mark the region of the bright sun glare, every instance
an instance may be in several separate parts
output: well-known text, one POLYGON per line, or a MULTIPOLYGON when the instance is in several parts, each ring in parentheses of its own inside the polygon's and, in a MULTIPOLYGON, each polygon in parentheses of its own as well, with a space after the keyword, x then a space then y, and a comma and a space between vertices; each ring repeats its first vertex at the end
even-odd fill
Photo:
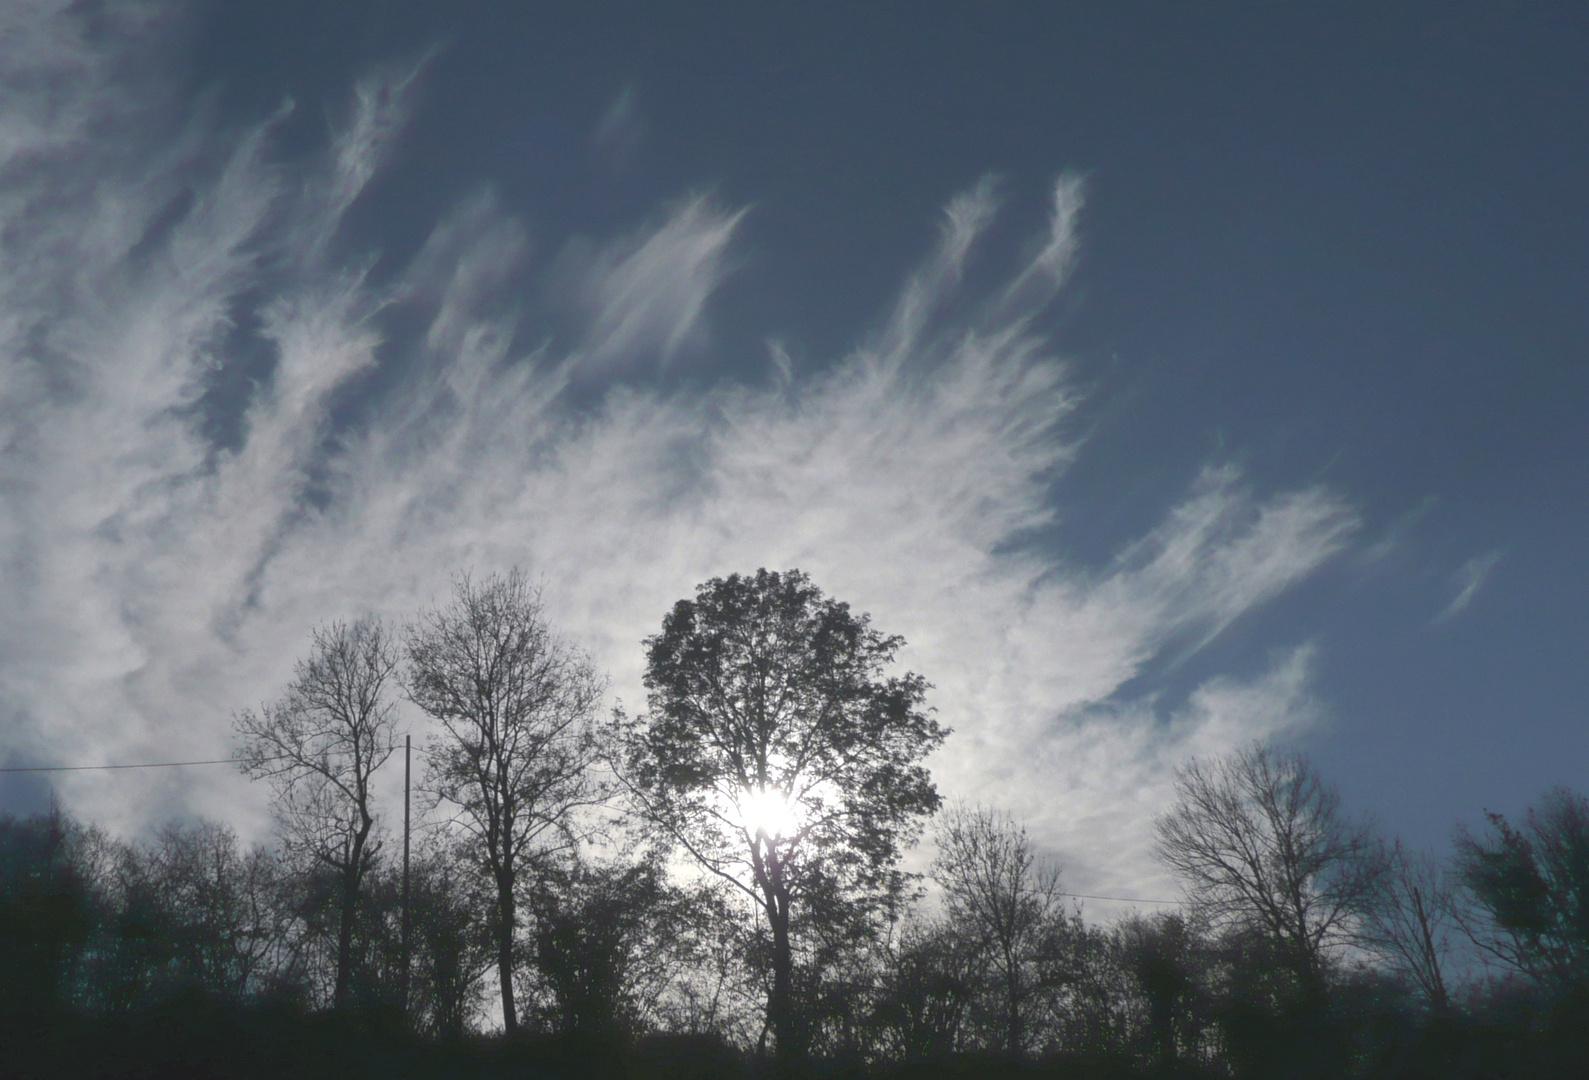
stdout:
POLYGON ((796 806, 777 789, 768 787, 748 794, 741 800, 740 809, 745 828, 753 834, 760 832, 769 838, 775 839, 791 834, 799 825, 796 806))

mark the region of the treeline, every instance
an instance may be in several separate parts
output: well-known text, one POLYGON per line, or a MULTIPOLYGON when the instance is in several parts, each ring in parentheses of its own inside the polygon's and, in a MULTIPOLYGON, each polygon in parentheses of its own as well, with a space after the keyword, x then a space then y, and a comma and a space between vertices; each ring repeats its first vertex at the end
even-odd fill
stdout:
POLYGON ((1519 823, 1491 815, 1482 834, 1458 833, 1452 862, 1412 854, 1345 815, 1333 790, 1305 760, 1256 747, 1182 768, 1171 808, 1157 820, 1158 854, 1184 885, 1184 904, 1107 923, 1088 922, 1018 821, 982 806, 942 805, 920 761, 947 734, 924 708, 925 681, 890 669, 899 645, 796 572, 761 573, 710 581, 671 610, 647 645, 647 714, 597 716, 604 683, 587 658, 548 626, 536 591, 520 574, 457 582, 452 602, 395 631, 368 620, 322 628, 279 698, 236 717, 242 766, 274 786, 279 842, 249 849, 224 824, 175 823, 142 843, 117 839, 64 813, 0 823, 0 1075, 743 1076, 774 1068, 836 1075, 1365 1077, 1574 1077, 1589 1074, 1589 800, 1553 790, 1519 823), (407 699, 436 721, 419 770, 427 811, 406 853, 371 782, 399 746, 397 702, 407 699), (899 871, 899 853, 928 829, 937 854, 924 881, 899 871))

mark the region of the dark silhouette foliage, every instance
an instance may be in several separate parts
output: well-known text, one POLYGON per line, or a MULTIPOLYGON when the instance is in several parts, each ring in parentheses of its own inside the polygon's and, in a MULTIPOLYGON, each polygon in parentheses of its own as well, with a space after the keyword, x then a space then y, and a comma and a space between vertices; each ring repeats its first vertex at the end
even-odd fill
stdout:
POLYGON ((1493 813, 1479 835, 1459 830, 1454 859, 1442 866, 1345 818, 1336 795, 1306 760, 1258 748, 1181 770, 1176 802, 1159 822, 1160 853, 1188 887, 1184 906, 1094 923, 1060 891, 1057 867, 1013 817, 962 806, 940 819, 933 903, 898 861, 939 799, 921 759, 946 733, 923 707, 924 680, 887 671, 899 647, 798 572, 710 580, 647 640, 649 714, 616 720, 604 747, 590 714, 603 682, 582 654, 552 634, 521 575, 462 584, 453 606, 425 617, 408 640, 404 686, 449 730, 424 780, 451 819, 432 814, 416 836, 410 878, 375 852, 374 814, 358 796, 392 741, 385 688, 394 656, 360 624, 326 629, 287 694, 248 730, 287 749, 280 848, 248 847, 226 826, 185 820, 133 841, 63 814, 0 821, 0 1077, 620 1078, 636 1080, 999 1077, 1273 1080, 1582 1080, 1589 1064, 1589 799, 1561 788, 1546 793, 1520 824, 1493 813), (592 805, 612 792, 602 768, 615 768, 635 799, 629 808, 592 805), (506 985, 504 1022, 492 1016, 492 972, 506 985), (335 650, 364 643, 371 666, 335 650))
POLYGON ((1489 918, 1474 936, 1489 955, 1543 986, 1565 990, 1589 989, 1589 799, 1559 787, 1547 793, 1538 807, 1529 810, 1523 827, 1512 826, 1501 814, 1486 813, 1491 830, 1480 838, 1462 830, 1457 834, 1457 867, 1462 883, 1489 918))
POLYGON ((800 1055, 806 1037, 795 1009, 794 910, 817 899, 880 903, 900 892, 899 854, 940 800, 921 759, 948 735, 922 706, 928 683, 916 673, 886 674, 904 639, 879 633, 845 604, 827 597, 801 571, 760 571, 710 580, 666 614, 661 632, 645 640, 649 714, 632 722, 620 717, 621 771, 642 812, 707 870, 739 889, 762 910, 770 936, 768 1014, 778 1053, 785 1061, 800 1055))

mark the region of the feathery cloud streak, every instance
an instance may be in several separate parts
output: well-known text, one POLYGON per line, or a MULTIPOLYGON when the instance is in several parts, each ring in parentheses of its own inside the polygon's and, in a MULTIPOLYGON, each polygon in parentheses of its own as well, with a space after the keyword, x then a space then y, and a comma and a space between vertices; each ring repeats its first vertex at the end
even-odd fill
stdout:
MULTIPOLYGON (((794 565, 910 641, 906 661, 937 684, 934 703, 956 732, 934 765, 946 793, 1003 802, 1068 859, 1077 886, 1148 883, 1146 828, 1178 760, 1272 733, 1309 717, 1306 648, 1285 653, 1256 681, 1215 680, 1169 717, 1147 700, 1118 700, 1119 689, 1168 648, 1194 648, 1312 572, 1345 544, 1357 521, 1347 504, 1320 487, 1259 499, 1230 467, 1210 467, 1157 527, 1096 574, 1014 541, 1053 521, 1049 494, 1078 448, 1065 425, 1076 399, 1033 322, 1064 282, 1074 257, 1081 184, 1061 179, 1037 254, 964 315, 963 273, 998 206, 992 185, 980 185, 948 206, 937 249, 908 280, 883 330, 818 375, 750 384, 725 378, 694 391, 657 389, 657 371, 704 337, 711 298, 727 270, 742 212, 695 198, 648 230, 610 242, 582 261, 583 328, 570 345, 517 350, 524 328, 503 300, 527 254, 524 228, 488 193, 461 203, 395 283, 372 284, 362 263, 333 260, 331 236, 401 128, 411 69, 366 77, 320 168, 298 181, 272 157, 270 123, 229 138, 150 106, 129 120, 123 60, 74 35, 68 5, 37 3, 7 13, 1 110, 0 451, 4 624, 0 626, 0 707, 11 753, 76 763, 226 752, 230 713, 275 691, 316 621, 371 611, 397 618, 445 593, 450 572, 522 565, 543 576, 559 620, 613 675, 615 695, 640 706, 640 644, 670 604, 710 575, 794 565), (252 350, 269 353, 269 371, 243 403, 221 400, 214 388, 252 350), (232 408, 241 434, 234 444, 212 436, 214 414, 232 408)), ((131 829, 173 811, 237 818, 260 798, 235 777, 134 774, 63 783, 82 811, 131 829)))
POLYGON ((1443 624, 1467 609, 1501 558, 1502 552, 1496 551, 1469 559, 1453 576, 1458 589, 1452 600, 1432 620, 1435 625, 1443 624))

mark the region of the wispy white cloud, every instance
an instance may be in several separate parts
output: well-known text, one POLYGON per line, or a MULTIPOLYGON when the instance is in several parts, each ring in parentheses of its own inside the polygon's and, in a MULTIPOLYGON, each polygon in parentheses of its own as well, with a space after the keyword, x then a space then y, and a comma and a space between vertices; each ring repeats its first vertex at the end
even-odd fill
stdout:
MULTIPOLYGON (((86 134, 116 95, 99 93, 108 59, 57 27, 62 68, 82 73, 82 95, 0 145, 52 145, 51 170, 95 169, 101 180, 41 224, 27 221, 28 193, 0 195, 18 257, 0 268, 4 602, 0 674, 10 748, 76 763, 226 752, 230 713, 275 691, 316 621, 367 611, 400 617, 445 592, 450 572, 522 565, 543 576, 558 619, 613 675, 614 695, 641 707, 640 644, 670 604, 710 575, 796 565, 910 642, 904 659, 935 682, 934 704, 955 733, 933 764, 946 792, 1006 804, 1069 861, 1074 883, 1121 888, 1156 880, 1145 856, 1148 824, 1177 761, 1276 732, 1310 716, 1307 649, 1285 653, 1255 679, 1210 681, 1178 709, 1120 695, 1167 648, 1194 648, 1312 572, 1346 543, 1357 519, 1341 498, 1319 486, 1263 497, 1228 466, 1211 466, 1157 526, 1099 571, 1076 571, 1056 552, 1011 543, 1053 522, 1050 491, 1077 450, 1067 372, 1032 325, 1073 262, 1080 183, 1059 181, 1049 229, 983 304, 947 304, 997 203, 986 183, 950 203, 939 248, 910 279, 880 335, 816 374, 664 392, 624 377, 698 346, 743 213, 689 200, 653 227, 600 248, 578 277, 589 319, 570 349, 522 351, 510 290, 529 251, 526 230, 488 193, 461 203, 396 283, 375 287, 356 266, 329 264, 324 242, 399 128, 398 112, 344 125, 320 180, 285 189, 270 161, 268 126, 235 141, 209 176, 177 164, 151 129, 111 153, 86 134), (206 438, 200 399, 214 371, 234 362, 236 304, 264 292, 258 338, 275 362, 245 407, 240 445, 217 447, 206 438), (128 255, 182 185, 198 193, 151 258, 128 255), (364 388, 357 423, 337 425, 334 404, 364 388), (396 357, 377 391, 361 380, 380 355, 396 357), (596 405, 565 393, 574 379, 603 388, 596 405), (422 331, 387 340, 393 308, 422 331), (270 249, 285 254, 266 275, 257 260, 270 249)), ((130 829, 172 810, 258 821, 259 795, 233 775, 122 774, 64 783, 82 810, 130 829)), ((359 91, 360 109, 399 108, 410 84, 399 71, 385 93, 359 91)))
POLYGON ((721 282, 728 267, 725 256, 731 238, 744 213, 718 210, 703 196, 689 200, 669 215, 661 227, 609 245, 598 253, 584 276, 582 298, 591 315, 587 336, 580 351, 579 366, 592 375, 618 374, 640 362, 662 367, 688 347, 700 344, 705 303, 721 282))
POLYGON ((1427 496, 1416 505, 1396 516, 1377 538, 1361 547, 1357 554, 1357 560, 1360 564, 1368 566, 1385 561, 1405 546, 1409 536, 1419 523, 1424 520, 1435 507, 1437 500, 1433 495, 1427 496))
POLYGON ((433 52, 427 52, 408 65, 391 64, 368 73, 355 83, 352 108, 347 119, 334 130, 332 141, 332 165, 326 178, 328 189, 323 199, 324 219, 333 226, 363 191, 383 162, 397 135, 406 123, 413 94, 420 76, 433 56, 433 52))
POLYGON ((1469 559, 1454 575, 1456 592, 1452 600, 1432 621, 1437 625, 1447 622, 1468 608, 1474 597, 1483 585, 1502 556, 1502 552, 1495 551, 1469 559))
POLYGON ((628 85, 620 90, 598 123, 592 137, 592 145, 600 162, 610 171, 619 170, 631 160, 642 142, 644 131, 635 86, 628 85))

